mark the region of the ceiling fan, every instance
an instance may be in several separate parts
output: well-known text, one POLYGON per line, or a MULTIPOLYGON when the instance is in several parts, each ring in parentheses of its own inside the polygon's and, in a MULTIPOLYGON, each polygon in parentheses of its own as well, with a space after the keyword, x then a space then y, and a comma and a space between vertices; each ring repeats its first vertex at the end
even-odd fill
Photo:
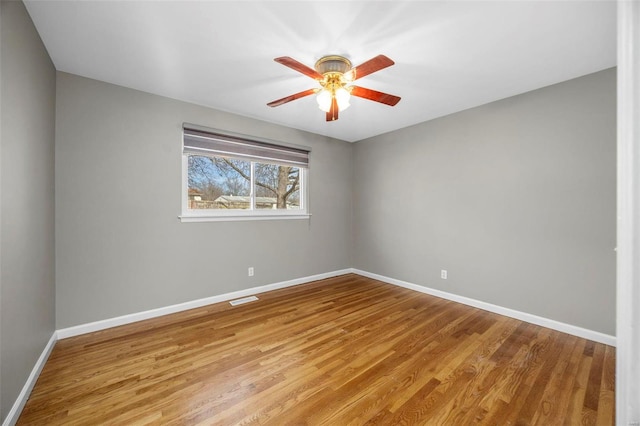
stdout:
POLYGON ((336 55, 329 55, 321 58, 317 61, 313 69, 289 57, 280 57, 273 59, 277 62, 314 79, 319 83, 320 87, 306 90, 266 104, 271 107, 275 107, 303 97, 318 93, 317 100, 320 109, 326 112, 326 121, 334 121, 338 119, 339 110, 344 110, 349 107, 349 100, 351 95, 393 106, 397 104, 401 98, 393 95, 353 85, 353 81, 395 64, 392 60, 383 55, 379 55, 354 68, 347 58, 336 55))

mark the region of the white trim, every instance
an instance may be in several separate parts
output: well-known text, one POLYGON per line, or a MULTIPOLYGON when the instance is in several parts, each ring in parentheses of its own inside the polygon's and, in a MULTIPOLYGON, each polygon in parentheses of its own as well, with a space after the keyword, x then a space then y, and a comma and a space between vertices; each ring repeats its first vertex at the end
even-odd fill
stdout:
POLYGON ((353 273, 416 291, 471 306, 484 310, 513 318, 533 324, 563 332, 597 342, 612 346, 616 346, 616 337, 602 333, 538 316, 466 297, 442 291, 396 279, 356 269, 353 269, 353 273))
POLYGON ((178 216, 179 220, 184 223, 199 222, 237 221, 273 220, 296 219, 309 219, 312 214, 254 214, 250 215, 218 215, 214 216, 210 215, 186 215, 178 216))
POLYGON ((200 307, 216 303, 228 301, 244 297, 324 279, 352 273, 449 300, 552 329, 615 347, 616 343, 616 337, 591 330, 493 304, 427 287, 353 268, 344 269, 246 289, 159 308, 121 316, 57 330, 57 338, 62 339, 115 327, 157 317, 200 307))
MULTIPOLYGON (((300 205, 298 209, 255 209, 255 183, 252 186, 250 194, 250 209, 225 210, 223 209, 188 209, 188 154, 182 154, 182 169, 181 214, 177 218, 182 222, 204 222, 227 221, 268 220, 295 219, 309 219, 311 215, 308 208, 309 196, 309 190, 307 190, 309 167, 299 167, 300 178, 299 182, 300 200, 300 205)), ((251 182, 255 181, 254 172, 255 162, 251 160, 251 182)))
POLYGON ((41 372, 57 340, 57 333, 54 331, 52 335, 35 364, 21 391, 1 426, 12 426, 16 424, 22 411, 41 372))
POLYGON ((619 345, 616 351, 616 421, 618 425, 640 425, 640 365, 638 361, 640 354, 640 264, 638 260, 640 256, 640 127, 638 120, 640 113, 640 3, 636 1, 618 1, 618 13, 617 126, 617 332, 619 345))
POLYGON ((80 325, 57 330, 58 339, 62 339, 115 327, 161 316, 196 308, 212 304, 231 300, 265 292, 284 288, 351 273, 352 269, 344 269, 331 272, 314 275, 252 288, 237 291, 168 306, 145 311, 102 320, 80 325))

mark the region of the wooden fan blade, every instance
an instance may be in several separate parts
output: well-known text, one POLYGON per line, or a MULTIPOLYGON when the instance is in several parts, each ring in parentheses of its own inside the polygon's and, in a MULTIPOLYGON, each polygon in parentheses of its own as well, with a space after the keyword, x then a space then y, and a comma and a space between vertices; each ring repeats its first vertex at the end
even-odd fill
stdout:
POLYGON ((278 100, 273 101, 267 104, 268 106, 273 107, 279 106, 281 105, 300 98, 316 93, 318 89, 308 89, 308 90, 294 94, 278 100))
POLYGON ((326 114, 326 121, 333 121, 338 120, 338 115, 339 109, 337 103, 337 101, 335 97, 333 97, 331 106, 330 110, 326 114))
POLYGON ((354 68, 346 73, 346 77, 352 81, 354 81, 365 76, 378 71, 387 67, 394 65, 394 61, 384 55, 379 55, 373 58, 354 68))
POLYGON ((351 95, 382 103, 387 105, 394 106, 402 99, 397 96, 357 86, 353 86, 351 90, 351 95))
POLYGON ((323 79, 323 76, 313 69, 309 67, 290 57, 279 57, 274 59, 274 61, 293 69, 297 71, 314 79, 321 80, 323 79))

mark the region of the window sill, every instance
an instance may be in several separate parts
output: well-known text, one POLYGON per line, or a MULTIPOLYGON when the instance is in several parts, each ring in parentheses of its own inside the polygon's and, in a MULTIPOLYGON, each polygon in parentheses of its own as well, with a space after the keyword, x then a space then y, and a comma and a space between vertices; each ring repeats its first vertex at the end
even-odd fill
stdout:
POLYGON ((267 220, 290 220, 309 219, 312 215, 308 213, 302 213, 298 214, 263 214, 241 215, 184 215, 178 216, 179 221, 184 223, 197 222, 208 222, 231 221, 244 221, 267 220))

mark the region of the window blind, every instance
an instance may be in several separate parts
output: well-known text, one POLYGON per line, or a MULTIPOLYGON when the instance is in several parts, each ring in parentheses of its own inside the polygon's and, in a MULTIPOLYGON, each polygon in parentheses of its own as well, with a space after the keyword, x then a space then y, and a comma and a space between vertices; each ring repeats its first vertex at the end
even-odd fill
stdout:
POLYGON ((239 158, 261 162, 280 164, 307 168, 309 161, 309 150, 279 145, 272 143, 231 135, 222 134, 184 127, 183 132, 183 153, 187 154, 204 155, 239 158))

